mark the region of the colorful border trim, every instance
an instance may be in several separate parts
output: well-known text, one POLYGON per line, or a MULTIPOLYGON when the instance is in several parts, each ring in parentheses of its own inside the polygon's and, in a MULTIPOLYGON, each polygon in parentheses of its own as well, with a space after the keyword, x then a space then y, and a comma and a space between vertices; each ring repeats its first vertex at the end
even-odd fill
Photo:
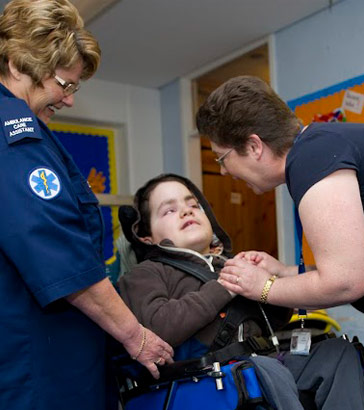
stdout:
MULTIPOLYGON (((110 190, 106 193, 116 195, 118 192, 116 158, 115 143, 115 133, 113 129, 99 127, 67 123, 53 122, 47 125, 52 131, 77 134, 82 134, 106 137, 108 142, 108 158, 109 168, 110 190)), ((106 264, 112 264, 116 259, 115 254, 117 250, 116 245, 116 240, 119 235, 119 231, 114 227, 119 226, 118 213, 118 207, 112 206, 111 211, 113 238, 113 251, 114 255, 105 261, 106 264)))

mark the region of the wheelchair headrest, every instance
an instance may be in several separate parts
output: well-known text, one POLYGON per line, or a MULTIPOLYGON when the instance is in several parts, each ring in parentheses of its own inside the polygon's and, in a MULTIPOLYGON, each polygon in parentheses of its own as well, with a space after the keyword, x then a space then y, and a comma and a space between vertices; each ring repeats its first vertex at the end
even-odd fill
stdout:
POLYGON ((128 242, 130 243, 138 262, 144 261, 149 246, 140 241, 134 233, 133 228, 134 224, 139 220, 139 215, 137 210, 133 206, 129 205, 121 205, 119 208, 118 214, 123 233, 128 242))
POLYGON ((133 234, 132 227, 137 221, 139 217, 137 210, 132 206, 130 205, 121 205, 119 208, 118 214, 120 223, 124 234, 127 240, 131 243, 132 243, 137 239, 135 239, 133 234))

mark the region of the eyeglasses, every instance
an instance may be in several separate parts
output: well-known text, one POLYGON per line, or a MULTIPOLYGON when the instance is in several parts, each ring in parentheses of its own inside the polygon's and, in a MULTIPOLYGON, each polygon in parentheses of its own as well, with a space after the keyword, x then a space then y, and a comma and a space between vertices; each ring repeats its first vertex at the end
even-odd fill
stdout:
POLYGON ((65 96, 69 96, 77 92, 80 88, 80 84, 76 84, 71 82, 68 82, 56 75, 53 76, 53 77, 59 85, 63 88, 64 94, 65 96))
POLYGON ((224 167, 224 160, 228 155, 228 154, 234 150, 234 148, 232 148, 226 152, 219 157, 217 158, 215 158, 215 161, 220 165, 218 166, 224 167))

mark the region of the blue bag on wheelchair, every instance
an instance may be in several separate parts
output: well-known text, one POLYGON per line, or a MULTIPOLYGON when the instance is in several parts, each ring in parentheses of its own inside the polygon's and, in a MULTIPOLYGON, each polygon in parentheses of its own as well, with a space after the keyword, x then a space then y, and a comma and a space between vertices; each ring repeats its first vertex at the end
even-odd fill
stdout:
POLYGON ((272 410, 303 410, 299 400, 297 387, 291 372, 279 361, 269 355, 275 350, 273 344, 262 338, 248 338, 247 340, 229 345, 222 349, 208 353, 201 358, 179 361, 159 367, 161 379, 155 380, 145 368, 126 354, 113 355, 115 377, 118 381, 118 386, 123 410, 180 410, 184 409, 193 410, 208 408, 212 410, 236 410, 241 409, 272 410))
POLYGON ((124 385, 123 406, 124 410, 186 410, 199 410, 205 408, 220 410, 245 409, 273 409, 266 402, 261 391, 252 362, 247 359, 221 366, 217 362, 200 370, 188 365, 184 369, 184 377, 168 380, 164 380, 148 386, 135 386, 131 380, 124 385))

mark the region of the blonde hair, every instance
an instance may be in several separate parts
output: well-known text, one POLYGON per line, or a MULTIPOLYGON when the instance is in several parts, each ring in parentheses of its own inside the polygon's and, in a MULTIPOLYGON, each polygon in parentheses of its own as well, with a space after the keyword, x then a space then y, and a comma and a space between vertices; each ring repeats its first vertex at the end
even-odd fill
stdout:
POLYGON ((0 17, 0 76, 8 77, 8 63, 10 59, 20 73, 29 75, 35 85, 39 85, 43 79, 55 73, 56 68, 72 68, 81 58, 84 66, 81 76, 83 80, 90 78, 98 68, 101 53, 98 43, 91 33, 84 29, 84 23, 77 10, 68 0, 11 0, 5 7, 3 13, 0 17))

